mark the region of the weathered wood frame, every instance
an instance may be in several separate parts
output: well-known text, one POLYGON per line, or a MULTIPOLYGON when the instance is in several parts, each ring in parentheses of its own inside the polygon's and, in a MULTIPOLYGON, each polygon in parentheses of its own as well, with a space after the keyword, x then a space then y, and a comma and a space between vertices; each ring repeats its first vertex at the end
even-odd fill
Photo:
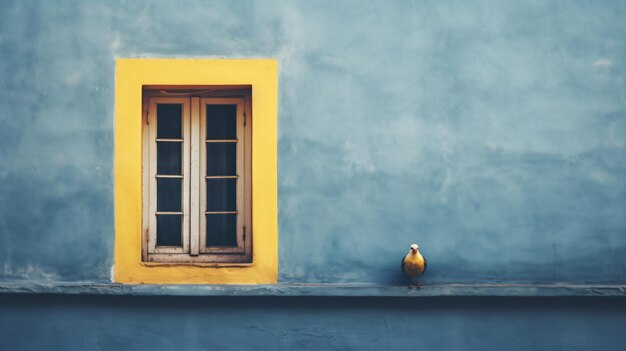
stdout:
POLYGON ((143 98, 144 156, 144 195, 142 261, 169 264, 240 263, 252 263, 252 257, 251 154, 252 127, 251 93, 244 90, 215 90, 197 89, 202 95, 191 92, 178 92, 168 93, 161 91, 146 91, 143 98), (205 225, 206 197, 206 168, 205 125, 207 104, 232 104, 237 106, 237 246, 233 247, 206 247, 205 225), (151 122, 156 120, 156 107, 157 103, 183 103, 184 138, 183 143, 183 247, 156 247, 156 123, 151 122), (216 97, 200 97, 195 95, 216 97))

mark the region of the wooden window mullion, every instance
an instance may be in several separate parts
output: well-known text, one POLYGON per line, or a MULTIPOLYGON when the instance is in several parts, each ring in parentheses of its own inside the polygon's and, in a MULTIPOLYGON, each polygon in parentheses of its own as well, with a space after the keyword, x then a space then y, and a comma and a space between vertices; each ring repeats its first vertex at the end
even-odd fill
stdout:
POLYGON ((199 253, 206 253, 206 222, 205 218, 206 204, 206 183, 205 179, 207 166, 206 163, 206 148, 205 144, 206 136, 206 104, 205 99, 201 99, 200 102, 199 145, 198 143, 200 161, 199 166, 199 171, 200 170, 198 179, 200 184, 199 191, 200 200, 199 205, 199 220, 198 224, 199 230, 199 253))
POLYGON ((191 178, 190 187, 190 256, 197 256, 200 251, 200 198, 201 194, 200 187, 201 180, 200 165, 200 154, 199 150, 201 145, 200 128, 200 99, 197 97, 191 97, 191 128, 192 132, 190 150, 191 157, 190 174, 191 178))
POLYGON ((236 165, 238 179, 237 180, 236 192, 237 210, 238 213, 237 218, 237 251, 240 253, 244 252, 244 237, 243 239, 245 222, 244 199, 244 182, 246 178, 244 172, 244 166, 245 160, 244 153, 245 149, 244 126, 244 115, 245 113, 243 100, 240 100, 237 104, 237 138, 238 140, 236 153, 237 155, 237 167, 236 165))

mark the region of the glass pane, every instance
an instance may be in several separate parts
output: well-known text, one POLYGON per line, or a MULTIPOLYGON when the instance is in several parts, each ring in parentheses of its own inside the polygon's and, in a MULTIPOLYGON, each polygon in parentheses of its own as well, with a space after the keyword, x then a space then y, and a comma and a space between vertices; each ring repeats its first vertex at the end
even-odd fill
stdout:
POLYGON ((237 143, 223 143, 220 142, 216 143, 207 143, 206 145, 207 161, 206 159, 207 167, 207 176, 214 176, 237 175, 236 170, 236 151, 237 143))
POLYGON ((237 139, 236 130, 236 105, 206 105, 207 124, 206 139, 211 140, 217 139, 221 140, 226 139, 237 139))
POLYGON ((206 206, 206 211, 236 211, 236 185, 237 179, 207 179, 206 182, 207 197, 206 206))
POLYGON ((182 138, 182 125, 181 120, 182 108, 182 104, 157 104, 157 138, 169 138, 178 139, 182 138))
POLYGON ((162 212, 181 212, 181 191, 182 179, 178 178, 157 178, 157 211, 162 212))
POLYGON ((217 214, 215 215, 206 215, 206 243, 207 247, 216 246, 237 246, 236 228, 237 216, 236 214, 217 214))
POLYGON ((182 246, 182 215, 157 215, 157 246, 182 246))
POLYGON ((182 142, 157 142, 157 174, 166 175, 181 175, 182 151, 182 142))

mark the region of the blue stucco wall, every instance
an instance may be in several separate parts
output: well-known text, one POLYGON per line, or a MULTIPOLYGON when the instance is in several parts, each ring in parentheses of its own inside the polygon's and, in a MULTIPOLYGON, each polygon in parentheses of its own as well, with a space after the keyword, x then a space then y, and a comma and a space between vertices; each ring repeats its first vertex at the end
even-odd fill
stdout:
POLYGON ((398 261, 409 243, 418 241, 429 259, 429 282, 622 283, 626 280, 626 42, 626 4, 622 1, 293 1, 88 1, 1 1, 0 20, 0 280, 109 281, 113 255, 113 183, 112 178, 114 65, 116 57, 273 57, 279 59, 279 190, 280 282, 398 284, 398 261))
MULTIPOLYGON (((626 269, 626 1, 336 1, 103 1, 0 1, 0 293, 7 285, 12 292, 63 292, 65 284, 85 282, 72 293, 105 293, 113 262, 113 123, 115 58, 120 57, 271 57, 279 60, 279 284, 272 294, 311 294, 327 287, 293 289, 295 283, 374 283, 381 295, 399 295, 386 286, 404 284, 398 262, 410 243, 418 241, 430 263, 424 285, 440 285, 430 294, 455 294, 445 283, 519 283, 563 286, 558 294, 568 294, 576 284, 613 284, 612 293, 624 295, 626 269)), ((417 346, 432 349, 524 350, 529 349, 618 349, 626 342, 624 301, 605 298, 443 298, 179 297, 0 295, 0 349, 110 350, 239 349, 266 346, 270 349, 406 349, 417 346)), ((584 295, 600 289, 586 285, 584 295)))

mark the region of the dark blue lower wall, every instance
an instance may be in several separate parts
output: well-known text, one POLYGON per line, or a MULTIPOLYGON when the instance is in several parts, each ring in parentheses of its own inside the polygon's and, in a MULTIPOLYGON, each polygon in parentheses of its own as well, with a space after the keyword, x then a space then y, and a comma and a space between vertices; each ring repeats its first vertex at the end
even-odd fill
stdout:
POLYGON ((348 349, 371 350, 407 349, 494 350, 559 350, 563 349, 598 350, 621 350, 626 342, 626 300, 606 298, 347 298, 263 297, 241 298, 94 296, 0 295, 0 350, 245 350, 252 349, 275 350, 337 350, 348 349))

